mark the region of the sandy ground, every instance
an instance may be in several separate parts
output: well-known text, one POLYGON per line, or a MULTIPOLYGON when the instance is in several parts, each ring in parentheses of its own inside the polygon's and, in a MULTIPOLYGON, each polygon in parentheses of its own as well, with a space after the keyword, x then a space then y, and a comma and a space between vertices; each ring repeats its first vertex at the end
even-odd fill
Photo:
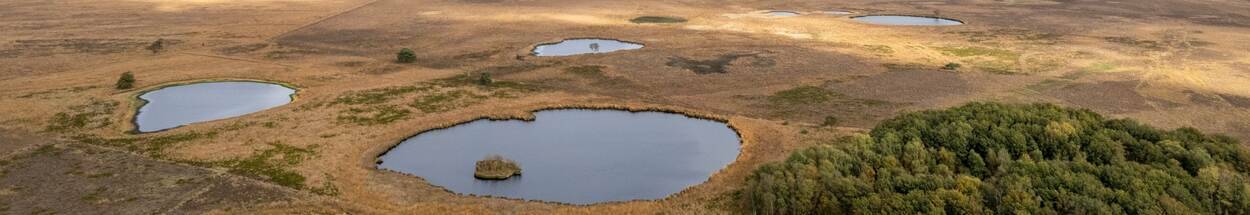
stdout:
POLYGON ((948 107, 972 101, 1047 102, 1089 109, 1115 117, 1130 117, 1162 128, 1192 127, 1250 140, 1250 52, 1250 2, 1230 0, 1056 1, 754 1, 394 0, 9 0, 0 4, 0 105, 1 211, 16 214, 43 212, 92 213, 103 210, 130 213, 354 213, 655 214, 717 214, 733 212, 732 194, 754 167, 785 158, 791 151, 869 129, 878 121, 908 111, 948 107), (410 176, 375 169, 376 156, 412 134, 484 117, 522 117, 534 110, 554 107, 609 107, 668 110, 722 119, 744 134, 742 152, 738 160, 703 183, 661 200, 577 206, 457 195, 410 176), (158 133, 131 134, 136 94, 170 84, 226 79, 265 80, 299 87, 298 99, 288 105, 240 117, 199 123, 158 133), (584 37, 612 38, 644 43, 643 49, 594 55, 549 58, 528 56, 534 44, 584 37), (966 25, 945 27, 872 26, 841 16, 820 14, 828 10, 848 10, 860 15, 879 14, 939 15, 966 21, 966 25), (820 101, 779 103, 772 95, 801 86, 814 86, 836 96, 820 101), (448 79, 484 71, 512 86, 481 87, 448 79), (633 24, 627 20, 644 15, 681 16, 691 21, 678 24, 633 24), (226 163, 254 158, 288 160, 292 163, 262 162, 274 168, 256 172, 226 163), (112 86, 118 75, 129 70, 139 78, 135 89, 115 90, 112 86), (417 63, 396 65, 393 54, 403 47, 417 50, 417 63), (259 173, 292 172, 306 179, 294 186, 259 173), (766 17, 761 10, 792 10, 805 15, 785 18, 766 17), (300 148, 310 153, 267 157, 282 146, 300 148), (361 103, 341 102, 345 98, 373 93, 379 100, 361 103), (598 74, 569 73, 571 67, 600 66, 598 74), (155 54, 144 48, 157 39, 165 40, 165 50, 155 54), (838 127, 817 127, 827 115, 842 119, 838 127), (963 65, 957 70, 941 69, 950 62, 963 65), (469 96, 438 100, 452 94, 469 96))

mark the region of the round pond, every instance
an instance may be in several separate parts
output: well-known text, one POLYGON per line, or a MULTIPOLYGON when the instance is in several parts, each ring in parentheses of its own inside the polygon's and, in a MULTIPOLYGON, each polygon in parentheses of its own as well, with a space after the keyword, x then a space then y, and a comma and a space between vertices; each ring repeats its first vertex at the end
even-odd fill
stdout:
POLYGON ((380 158, 379 168, 411 174, 456 193, 580 204, 651 199, 659 199, 705 181, 713 174, 735 160, 739 153, 740 141, 736 132, 724 123, 662 112, 634 112, 615 110, 560 109, 535 112, 535 121, 508 120, 502 121, 478 120, 448 128, 424 132, 405 140, 380 158), (505 180, 480 180, 474 178, 475 162, 487 156, 496 154, 515 161, 520 165, 521 174, 505 180))
POLYGON ((645 46, 641 44, 616 40, 606 39, 570 39, 555 43, 537 45, 532 52, 536 56, 556 57, 557 56, 568 56, 584 54, 592 54, 613 52, 617 51, 639 49, 645 46))
POLYGON ((152 132, 170 129, 196 122, 208 121, 239 116, 283 105, 292 101, 295 90, 281 85, 268 83, 237 81, 219 82, 199 83, 166 87, 142 94, 138 97, 146 102, 138 111, 134 121, 139 132, 152 132))
POLYGON ((852 17, 852 19, 862 22, 873 24, 886 25, 926 26, 945 26, 960 25, 965 24, 958 20, 936 17, 911 16, 891 15, 871 15, 869 16, 862 16, 852 17))

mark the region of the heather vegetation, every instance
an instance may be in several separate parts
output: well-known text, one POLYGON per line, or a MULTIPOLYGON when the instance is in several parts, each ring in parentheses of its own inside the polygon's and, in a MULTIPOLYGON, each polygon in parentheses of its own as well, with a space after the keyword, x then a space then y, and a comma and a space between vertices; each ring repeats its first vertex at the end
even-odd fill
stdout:
POLYGON ((748 179, 747 185, 739 194, 743 209, 755 214, 1185 214, 1249 214, 1250 208, 1250 153, 1235 140, 1226 136, 1204 134, 1194 129, 1161 130, 1127 119, 1109 119, 1093 112, 1044 104, 1022 105, 974 103, 949 109, 910 113, 882 122, 867 135, 846 138, 837 143, 818 146, 796 152, 783 162, 768 164, 756 170, 748 179))

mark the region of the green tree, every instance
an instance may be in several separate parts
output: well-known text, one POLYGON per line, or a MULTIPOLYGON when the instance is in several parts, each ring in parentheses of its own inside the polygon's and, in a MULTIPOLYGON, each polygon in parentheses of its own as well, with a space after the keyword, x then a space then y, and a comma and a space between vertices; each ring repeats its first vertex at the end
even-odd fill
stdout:
POLYGON ((416 56, 414 51, 408 48, 402 48, 397 54, 397 62, 402 63, 412 63, 416 61, 416 56))
POLYGON ((116 82, 115 85, 116 89, 132 89, 136 80, 134 76, 131 72, 124 72, 119 78, 116 82))
POLYGON ((1126 119, 1107 119, 1088 110, 1064 108, 1048 104, 1014 105, 991 103, 972 103, 960 107, 909 113, 881 122, 866 135, 859 135, 795 152, 787 160, 764 165, 750 174, 740 193, 742 204, 749 214, 1250 214, 1250 152, 1237 140, 1221 135, 1208 135, 1191 128, 1182 128, 1170 131, 1160 130, 1126 119))

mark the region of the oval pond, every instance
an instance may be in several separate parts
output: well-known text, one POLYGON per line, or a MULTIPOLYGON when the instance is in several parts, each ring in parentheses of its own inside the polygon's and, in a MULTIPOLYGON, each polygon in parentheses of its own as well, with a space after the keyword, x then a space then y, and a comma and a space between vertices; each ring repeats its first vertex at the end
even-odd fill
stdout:
POLYGON ((936 17, 908 16, 892 15, 872 15, 868 16, 862 16, 852 17, 852 19, 862 22, 873 24, 888 25, 924 26, 945 26, 960 25, 965 24, 961 21, 952 19, 936 17))
POLYGON ((787 17, 798 16, 802 14, 796 12, 790 11, 769 11, 766 13, 768 16, 775 17, 787 17))
POLYGON ((138 132, 154 132, 174 128, 192 123, 234 117, 283 105, 292 101, 295 90, 278 84, 239 81, 219 82, 199 83, 166 87, 142 94, 138 97, 148 102, 138 109, 135 119, 138 132))
POLYGON ((537 45, 532 52, 536 56, 567 56, 585 54, 605 53, 626 50, 630 50, 643 48, 645 46, 641 44, 609 39, 570 39, 555 43, 537 45))
POLYGON ((380 157, 379 168, 411 174, 456 193, 582 204, 662 198, 707 180, 711 175, 735 160, 739 153, 740 141, 736 132, 723 123, 668 113, 606 110, 560 109, 535 112, 535 121, 508 120, 504 121, 478 120, 445 129, 428 131, 407 139, 380 157), (521 167, 521 175, 498 181, 474 179, 475 162, 493 153, 516 161, 521 167))

